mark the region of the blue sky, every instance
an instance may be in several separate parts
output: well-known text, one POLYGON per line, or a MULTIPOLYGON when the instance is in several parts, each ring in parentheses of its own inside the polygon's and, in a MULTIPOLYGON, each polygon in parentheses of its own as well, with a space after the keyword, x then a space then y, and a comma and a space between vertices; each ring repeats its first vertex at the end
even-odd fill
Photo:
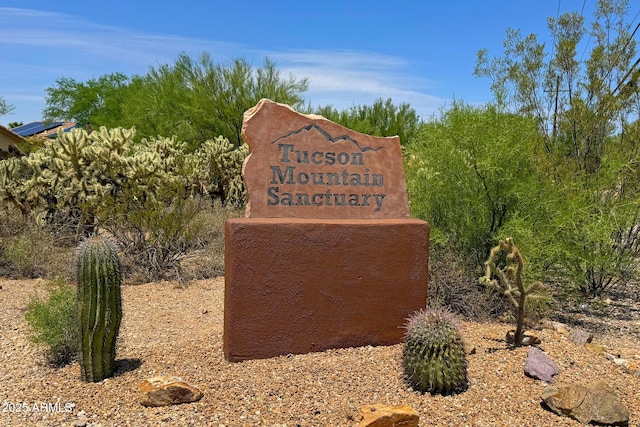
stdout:
POLYGON ((226 1, 109 0, 105 1, 0 1, 0 96, 15 107, 14 113, 0 117, 0 123, 38 121, 45 104, 46 88, 54 85, 57 78, 68 77, 82 82, 108 73, 145 74, 151 66, 173 62, 181 51, 195 58, 202 52, 209 52, 215 61, 224 63, 241 56, 258 68, 266 56, 274 60, 283 76, 308 77, 311 85, 304 97, 312 106, 331 105, 339 109, 371 103, 378 98, 392 98, 395 103, 407 102, 426 119, 456 99, 477 105, 490 101, 489 81, 472 76, 477 50, 487 48, 492 55, 500 55, 507 27, 518 28, 525 34, 536 33, 544 40, 549 40, 546 18, 569 10, 582 11, 589 22, 593 14, 595 0, 542 0, 354 1, 346 0, 306 1, 302 0, 226 1))

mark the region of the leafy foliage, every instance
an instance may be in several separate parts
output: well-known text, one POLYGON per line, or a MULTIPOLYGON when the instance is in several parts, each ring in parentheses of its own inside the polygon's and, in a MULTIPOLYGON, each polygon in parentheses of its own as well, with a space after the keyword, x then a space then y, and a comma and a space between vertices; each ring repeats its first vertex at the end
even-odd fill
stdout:
POLYGON ((516 211, 536 197, 535 172, 530 161, 532 155, 537 134, 534 125, 531 121, 515 115, 503 113, 493 106, 479 108, 456 103, 439 118, 424 125, 413 142, 407 145, 406 171, 412 214, 431 223, 433 242, 440 244, 450 243, 464 253, 475 255, 478 260, 485 258, 494 235, 516 211))
POLYGON ((317 108, 313 113, 321 115, 328 119, 351 129, 367 134, 379 136, 393 136, 398 135, 402 144, 406 143, 415 136, 420 126, 421 122, 415 110, 406 103, 394 105, 391 98, 384 100, 380 97, 371 106, 365 105, 354 106, 346 110, 339 111, 330 106, 317 108))
POLYGON ((79 349, 78 329, 76 318, 76 293, 75 288, 62 279, 58 278, 48 283, 47 289, 48 297, 44 299, 36 295, 32 296, 24 317, 31 329, 31 334, 30 338, 33 342, 47 346, 47 358, 52 365, 61 366, 69 363, 76 359, 79 349))
POLYGON ((529 159, 536 167, 544 194, 512 216, 499 233, 500 237, 511 236, 524 244, 537 274, 589 297, 599 295, 617 283, 626 282, 637 276, 637 246, 640 218, 638 209, 640 182, 632 171, 637 170, 638 157, 637 146, 638 142, 637 123, 629 123, 629 119, 640 114, 640 92, 636 83, 639 73, 635 71, 636 41, 630 33, 630 25, 626 20, 630 4, 625 0, 600 0, 589 29, 582 14, 567 13, 548 21, 554 42, 549 53, 535 35, 523 37, 518 30, 508 30, 503 56, 490 59, 486 50, 479 51, 475 75, 490 78, 498 105, 532 119, 536 124, 540 138, 540 149, 529 159), (585 56, 587 46, 591 47, 590 55, 585 56))
POLYGON ((62 77, 57 79, 54 86, 47 88, 46 106, 43 112, 44 119, 49 121, 62 120, 73 120, 81 127, 91 124, 104 126, 118 123, 122 118, 122 102, 131 79, 122 73, 113 73, 104 75, 96 79, 91 79, 84 83, 68 77, 62 77))
POLYGON ((263 97, 289 104, 295 108, 302 107, 303 99, 301 95, 308 87, 308 79, 283 78, 273 61, 265 59, 263 66, 255 69, 244 59, 235 59, 229 64, 215 64, 208 53, 203 53, 197 61, 183 53, 179 55, 174 64, 164 64, 151 68, 146 75, 128 77, 120 73, 108 74, 84 83, 68 78, 61 78, 56 81, 56 85, 47 89, 48 95, 44 116, 46 120, 63 119, 75 119, 80 126, 90 124, 96 127, 135 127, 140 138, 154 138, 160 135, 174 135, 181 141, 186 141, 191 152, 206 141, 222 135, 236 147, 242 145, 241 130, 244 111, 252 107, 263 97))

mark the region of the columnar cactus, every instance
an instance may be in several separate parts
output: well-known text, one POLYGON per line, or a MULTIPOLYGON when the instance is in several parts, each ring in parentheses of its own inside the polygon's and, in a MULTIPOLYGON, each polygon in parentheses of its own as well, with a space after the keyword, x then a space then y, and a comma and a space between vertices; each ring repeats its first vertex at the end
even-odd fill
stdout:
POLYGON ((464 345, 454 318, 451 314, 443 310, 428 309, 416 312, 408 319, 406 325, 405 345, 403 351, 403 361, 405 373, 413 388, 421 392, 429 392, 433 394, 449 394, 464 391, 467 387, 467 365, 464 345))
POLYGON ((78 290, 78 316, 80 332, 80 336, 82 379, 87 382, 98 382, 112 375, 114 370, 116 339, 118 334, 122 316, 121 301, 121 277, 120 262, 117 252, 116 244, 110 240, 101 238, 91 238, 83 242, 78 246, 76 255, 78 290))

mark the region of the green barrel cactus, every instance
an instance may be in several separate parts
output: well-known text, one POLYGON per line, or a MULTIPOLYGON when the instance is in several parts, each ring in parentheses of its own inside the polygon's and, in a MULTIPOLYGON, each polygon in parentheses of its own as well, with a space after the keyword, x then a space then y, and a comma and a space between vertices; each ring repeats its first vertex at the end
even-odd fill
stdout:
POLYGON ((403 363, 406 376, 415 390, 437 394, 450 394, 464 391, 467 387, 467 366, 465 349, 455 320, 451 314, 443 310, 426 309, 416 312, 408 319, 405 325, 406 331, 403 353, 403 363))
POLYGON ((101 238, 89 238, 78 246, 76 255, 78 290, 78 313, 81 356, 80 361, 83 380, 87 382, 98 382, 113 375, 115 361, 116 338, 118 334, 122 316, 121 293, 121 269, 116 245, 112 240, 101 238))

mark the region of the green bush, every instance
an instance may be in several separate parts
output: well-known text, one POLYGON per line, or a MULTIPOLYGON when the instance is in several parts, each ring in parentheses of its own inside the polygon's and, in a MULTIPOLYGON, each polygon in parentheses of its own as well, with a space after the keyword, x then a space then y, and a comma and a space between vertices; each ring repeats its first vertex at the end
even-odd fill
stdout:
POLYGON ((63 279, 58 278, 48 283, 47 289, 48 297, 44 299, 37 295, 32 296, 24 317, 31 329, 30 339, 35 343, 47 346, 47 359, 53 366, 62 366, 76 360, 79 348, 78 332, 76 310, 76 289, 63 279))
POLYGON ((555 292, 564 297, 592 298, 601 296, 615 286, 637 280, 639 273, 639 252, 637 243, 640 239, 640 214, 637 178, 625 176, 635 169, 634 162, 617 159, 612 155, 603 157, 601 168, 588 175, 575 174, 550 180, 544 186, 544 195, 515 214, 507 221, 496 236, 501 239, 511 236, 518 241, 521 252, 527 254, 529 269, 528 280, 539 280, 556 285, 555 292))
POLYGON ((531 268, 524 273, 528 282, 543 281, 551 286, 553 293, 588 298, 600 296, 615 286, 636 280, 640 274, 640 181, 637 173, 640 154, 636 148, 640 134, 629 131, 620 135, 605 136, 596 167, 582 168, 560 151, 544 149, 543 139, 532 120, 506 112, 495 106, 473 107, 456 103, 440 117, 423 125, 416 138, 407 145, 405 163, 407 186, 412 214, 429 222, 432 228, 431 243, 433 248, 450 247, 460 256, 480 264, 484 262, 491 248, 498 240, 510 237, 519 242, 531 268))
POLYGON ((407 175, 407 187, 413 216, 428 221, 432 228, 432 242, 436 244, 451 245, 464 256, 472 256, 478 264, 484 261, 495 235, 514 213, 535 200, 537 193, 536 173, 531 161, 537 136, 535 124, 530 120, 500 111, 497 107, 489 106, 478 108, 455 102, 441 117, 424 125, 418 134, 407 146, 405 167, 407 175))

